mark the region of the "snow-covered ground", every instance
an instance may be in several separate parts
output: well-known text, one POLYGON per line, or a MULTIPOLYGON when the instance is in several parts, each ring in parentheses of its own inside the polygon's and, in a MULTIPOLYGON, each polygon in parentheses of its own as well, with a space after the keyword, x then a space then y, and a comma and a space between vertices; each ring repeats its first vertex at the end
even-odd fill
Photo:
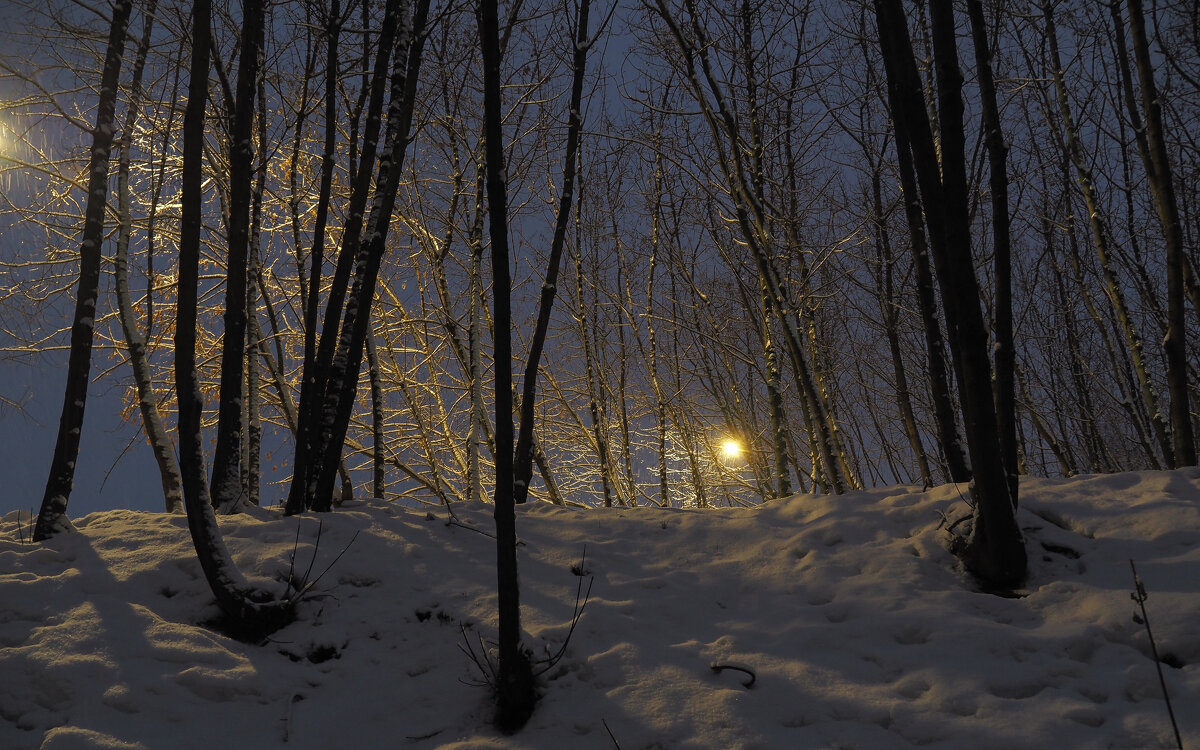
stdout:
POLYGON ((267 510, 221 520, 227 543, 248 577, 286 577, 298 528, 297 568, 318 574, 344 551, 300 609, 299 620, 256 647, 234 641, 199 624, 216 614, 182 517, 120 510, 75 519, 76 532, 37 546, 27 543, 28 513, 9 513, 0 525, 0 748, 579 748, 969 748, 1167 748, 1176 746, 1145 629, 1134 618, 1132 558, 1148 590, 1147 605, 1185 747, 1200 748, 1200 472, 1147 472, 1023 483, 1021 521, 1026 533, 1032 574, 1022 597, 1004 598, 976 592, 945 549, 946 526, 968 510, 957 487, 889 488, 832 497, 799 496, 756 509, 677 510, 639 509, 579 510, 532 504, 518 511, 524 628, 538 658, 558 650, 567 635, 579 584, 593 578, 591 598, 561 660, 541 676, 542 699, 524 731, 506 738, 490 727, 491 700, 463 646, 495 638, 494 547, 488 506, 455 507, 461 525, 449 525, 443 507, 407 508, 374 500, 324 516, 319 548, 317 517, 286 518, 267 510), (756 681, 735 670, 713 671, 714 663, 752 669, 756 681))

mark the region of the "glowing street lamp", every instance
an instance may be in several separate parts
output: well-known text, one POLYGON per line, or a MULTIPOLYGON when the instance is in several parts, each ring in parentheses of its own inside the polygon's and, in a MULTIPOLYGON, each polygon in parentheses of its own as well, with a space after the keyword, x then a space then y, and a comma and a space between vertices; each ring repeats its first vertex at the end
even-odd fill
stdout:
POLYGON ((743 449, 740 443, 733 439, 726 439, 721 446, 721 454, 724 460, 731 463, 741 460, 743 455, 743 449))

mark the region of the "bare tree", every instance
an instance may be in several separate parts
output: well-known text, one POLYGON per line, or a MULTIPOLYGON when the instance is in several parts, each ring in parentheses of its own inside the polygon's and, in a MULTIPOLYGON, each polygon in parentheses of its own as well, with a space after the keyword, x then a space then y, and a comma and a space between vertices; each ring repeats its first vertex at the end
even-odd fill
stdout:
MULTIPOLYGON (((122 133, 117 169, 118 232, 114 258, 114 275, 118 312, 138 395, 138 403, 144 430, 159 469, 166 511, 179 512, 183 511, 181 479, 173 448, 160 415, 153 387, 153 380, 147 355, 146 336, 142 331, 134 313, 129 282, 129 248, 132 232, 129 177, 134 126, 143 95, 141 82, 157 9, 157 0, 149 0, 145 9, 142 35, 138 44, 128 106, 122 133)), ((152 297, 152 290, 147 290, 147 329, 153 320, 149 301, 152 297)))
MULTIPOLYGON (((202 167, 211 41, 211 0, 195 0, 192 13, 192 53, 184 127, 184 141, 178 295, 175 326, 175 377, 179 404, 180 465, 188 525, 201 567, 223 615, 228 619, 230 628, 248 639, 258 639, 289 622, 294 617, 294 603, 286 598, 280 599, 246 582, 225 547, 210 498, 206 477, 202 433, 203 402, 196 367, 198 273, 202 235, 202 167)), ((242 375, 240 366, 234 376, 241 383, 242 375)))
POLYGON ((494 722, 504 731, 516 731, 526 723, 537 701, 530 659, 521 642, 519 586, 516 545, 513 451, 512 367, 508 213, 500 71, 502 52, 496 0, 480 0, 477 11, 482 57, 484 86, 485 158, 493 286, 495 443, 495 486, 493 496, 496 531, 499 626, 499 648, 496 687, 497 708, 494 722))
POLYGON ((899 0, 875 0, 877 28, 889 85, 889 99, 896 131, 905 133, 911 150, 950 335, 950 346, 959 380, 959 395, 974 476, 971 489, 975 505, 973 532, 960 553, 969 569, 989 586, 1006 587, 1019 585, 1026 575, 1027 563, 1023 539, 1015 517, 1015 502, 998 442, 996 406, 992 394, 987 336, 979 303, 979 290, 970 250, 961 72, 958 66, 952 7, 944 0, 932 0, 929 4, 937 81, 938 142, 936 146, 908 31, 908 22, 899 0))
POLYGON ((40 541, 70 528, 65 513, 73 485, 75 467, 77 463, 91 368, 91 355, 99 289, 105 214, 107 206, 109 163, 115 128, 115 108, 127 30, 132 8, 132 0, 118 0, 113 7, 91 149, 87 201, 80 251, 79 275, 64 397, 55 449, 43 498, 34 531, 34 541, 40 541))
POLYGON ((1149 151, 1148 177, 1159 219, 1163 229, 1166 247, 1168 321, 1164 341, 1172 434, 1174 467, 1196 465, 1196 452, 1190 413, 1187 370, 1184 279, 1185 265, 1182 230, 1170 162, 1168 157, 1161 112, 1162 107, 1156 83, 1147 38, 1143 8, 1140 0, 1127 0, 1131 38, 1145 114, 1145 134, 1149 151))

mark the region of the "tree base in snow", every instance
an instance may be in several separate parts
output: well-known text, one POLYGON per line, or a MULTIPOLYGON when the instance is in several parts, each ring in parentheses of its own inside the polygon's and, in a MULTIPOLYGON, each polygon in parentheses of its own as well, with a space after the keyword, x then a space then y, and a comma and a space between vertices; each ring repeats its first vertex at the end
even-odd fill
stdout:
POLYGON ((1028 574, 1028 563, 1023 539, 1018 528, 1007 534, 990 533, 976 512, 970 535, 963 537, 955 537, 949 549, 961 560, 965 568, 979 583, 983 591, 1000 595, 1011 594, 1013 590, 1023 585, 1028 574))
POLYGON ((496 709, 494 724, 498 730, 506 734, 512 734, 523 728, 532 714, 538 698, 531 663, 526 653, 521 651, 511 666, 502 665, 496 686, 496 709))

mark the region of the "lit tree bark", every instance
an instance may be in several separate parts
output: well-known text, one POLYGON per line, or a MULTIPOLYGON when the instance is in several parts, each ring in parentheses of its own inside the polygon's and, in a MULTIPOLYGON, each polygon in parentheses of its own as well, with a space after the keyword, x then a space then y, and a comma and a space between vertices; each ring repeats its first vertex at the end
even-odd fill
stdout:
MULTIPOLYGON (((129 247, 132 231, 129 182, 131 139, 136 113, 142 100, 141 80, 154 21, 157 2, 150 0, 146 10, 142 35, 137 52, 129 102, 118 159, 117 182, 118 214, 118 232, 114 260, 114 275, 119 317, 134 377, 143 427, 159 470, 166 512, 179 512, 183 510, 180 472, 171 442, 159 413, 147 354, 146 337, 140 329, 132 304, 129 279, 129 247)), ((149 300, 154 290, 147 289, 147 330, 151 324, 149 300)))
POLYGON ((126 35, 133 0, 118 0, 113 7, 90 156, 88 189, 80 254, 80 267, 63 404, 55 448, 42 502, 32 537, 39 541, 71 528, 65 514, 72 488, 85 412, 96 313, 108 188, 109 163, 115 127, 115 108, 126 35))
POLYGON ((370 216, 355 261, 354 278, 341 326, 336 355, 331 362, 320 423, 316 480, 311 506, 315 511, 328 510, 355 398, 377 281, 395 203, 411 128, 430 0, 417 0, 414 8, 405 0, 400 0, 399 15, 400 26, 396 41, 384 148, 380 155, 370 216))

